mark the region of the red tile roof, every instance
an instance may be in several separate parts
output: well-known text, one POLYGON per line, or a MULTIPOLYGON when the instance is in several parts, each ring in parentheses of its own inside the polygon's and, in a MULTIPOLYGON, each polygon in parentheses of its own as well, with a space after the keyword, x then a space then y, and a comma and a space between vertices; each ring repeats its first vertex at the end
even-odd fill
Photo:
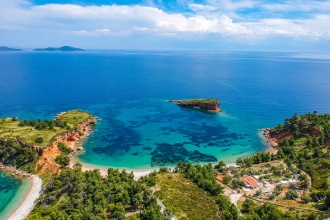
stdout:
POLYGON ((251 187, 252 188, 257 188, 258 186, 258 185, 255 179, 249 176, 244 176, 246 177, 242 177, 241 179, 244 183, 246 185, 251 187))

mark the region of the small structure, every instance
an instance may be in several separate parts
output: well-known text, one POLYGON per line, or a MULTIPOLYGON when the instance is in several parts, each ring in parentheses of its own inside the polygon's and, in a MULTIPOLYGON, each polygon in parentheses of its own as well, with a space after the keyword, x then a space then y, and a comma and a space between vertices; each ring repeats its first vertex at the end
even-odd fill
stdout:
POLYGON ((245 176, 241 178, 241 181, 244 183, 245 187, 249 188, 254 189, 258 188, 259 186, 255 179, 253 177, 249 176, 245 176))
POLYGON ((282 180, 278 183, 275 185, 282 185, 280 186, 288 185, 292 185, 298 182, 296 181, 298 180, 290 179, 284 179, 282 180))

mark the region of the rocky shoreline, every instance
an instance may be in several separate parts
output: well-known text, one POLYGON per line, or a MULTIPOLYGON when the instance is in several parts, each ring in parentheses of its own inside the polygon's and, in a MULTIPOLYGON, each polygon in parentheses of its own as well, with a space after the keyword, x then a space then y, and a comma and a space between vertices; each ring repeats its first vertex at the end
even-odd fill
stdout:
POLYGON ((266 129, 260 129, 260 130, 259 134, 261 138, 262 138, 264 142, 267 146, 267 150, 268 152, 276 154, 278 150, 278 142, 276 138, 271 137, 270 133, 270 129, 268 128, 264 128, 266 129))
POLYGON ((79 152, 83 150, 79 143, 86 139, 93 131, 93 127, 96 123, 97 119, 96 117, 92 117, 85 122, 78 125, 76 129, 63 135, 57 136, 55 140, 52 144, 45 149, 40 157, 37 162, 36 168, 41 167, 41 168, 38 174, 46 173, 44 172, 49 171, 55 173, 60 172, 60 167, 55 161, 56 157, 60 155, 61 153, 57 146, 60 142, 64 144, 72 150, 68 157, 73 157, 79 152))
POLYGON ((8 166, 1 163, 0 164, 0 170, 2 170, 9 173, 10 174, 16 176, 20 178, 27 178, 32 176, 32 174, 25 171, 20 170, 13 166, 8 166))

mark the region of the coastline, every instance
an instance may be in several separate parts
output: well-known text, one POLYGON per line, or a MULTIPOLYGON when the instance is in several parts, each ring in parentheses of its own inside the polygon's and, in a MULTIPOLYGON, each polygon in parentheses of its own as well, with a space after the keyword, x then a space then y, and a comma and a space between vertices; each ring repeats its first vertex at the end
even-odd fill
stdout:
POLYGON ((270 130, 269 128, 265 128, 263 129, 259 129, 258 134, 262 141, 262 142, 266 147, 265 152, 268 152, 272 154, 277 154, 278 148, 278 144, 276 139, 275 138, 271 138, 270 133, 269 134, 270 130))
POLYGON ((95 170, 95 169, 99 170, 101 174, 103 177, 107 177, 108 170, 109 168, 118 169, 119 171, 123 171, 124 170, 128 173, 133 172, 134 177, 135 181, 144 176, 146 176, 152 172, 157 170, 159 169, 126 169, 114 167, 99 166, 90 164, 83 163, 76 158, 77 154, 76 154, 71 157, 70 158, 70 162, 69 167, 72 168, 77 162, 82 165, 82 171, 86 171, 95 170))
POLYGON ((12 212, 8 215, 8 220, 16 220, 25 219, 32 210, 34 206, 37 199, 39 198, 41 190, 42 185, 42 181, 39 177, 35 175, 31 175, 29 178, 30 186, 28 191, 23 197, 19 203, 18 207, 12 212))
MULTIPOLYGON (((71 150, 72 148, 72 152, 68 155, 70 160, 69 167, 72 168, 77 162, 81 164, 82 166, 82 171, 87 171, 97 169, 100 171, 101 175, 105 177, 107 176, 108 168, 112 168, 117 169, 121 171, 124 170, 129 173, 133 172, 135 181, 136 179, 137 181, 140 177, 145 176, 154 171, 159 169, 129 169, 113 167, 99 166, 91 164, 87 164, 80 161, 79 161, 77 157, 80 152, 81 154, 84 150, 83 146, 82 146, 84 141, 91 135, 94 130, 94 124, 88 124, 87 126, 82 129, 85 130, 84 135, 72 141, 66 141, 66 143, 71 150)), ((99 118, 97 117, 93 117, 96 123, 99 118)))
MULTIPOLYGON (((72 168, 77 163, 81 164, 82 168, 82 171, 99 170, 102 176, 106 177, 108 169, 111 168, 117 169, 120 171, 124 170, 129 173, 133 171, 134 179, 137 180, 141 177, 149 174, 154 171, 159 170, 159 168, 149 168, 151 169, 145 168, 141 168, 133 169, 121 167, 113 167, 103 166, 85 163, 78 160, 78 155, 84 151, 83 143, 91 134, 94 130, 93 125, 88 125, 83 136, 76 140, 67 142, 68 146, 73 150, 69 155, 70 160, 69 167, 72 168)), ((278 145, 276 139, 270 137, 270 129, 268 128, 258 129, 258 134, 263 144, 267 149, 263 150, 272 154, 276 154, 278 150, 278 145)), ((233 162, 227 164, 227 167, 234 166, 238 166, 233 162)), ((95 120, 100 118, 94 117, 95 120)))
POLYGON ((17 177, 22 180, 22 183, 12 200, 8 203, 6 207, 2 213, 2 218, 10 220, 16 220, 25 219, 32 210, 35 204, 35 201, 39 198, 42 184, 42 180, 37 176, 24 171, 19 170, 12 166, 6 166, 0 163, 0 168, 5 172, 9 173, 9 174, 17 177))

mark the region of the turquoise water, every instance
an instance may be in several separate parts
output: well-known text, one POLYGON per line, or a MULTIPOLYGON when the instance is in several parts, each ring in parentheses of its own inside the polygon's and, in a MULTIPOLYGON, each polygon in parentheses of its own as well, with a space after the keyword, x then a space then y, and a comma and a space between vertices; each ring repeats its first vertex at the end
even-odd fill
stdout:
POLYGON ((29 190, 30 184, 27 180, 22 180, 18 178, 11 175, 5 173, 0 170, 0 200, 1 198, 0 207, 0 219, 6 219, 17 207, 22 199, 22 195, 26 194, 29 190))
POLYGON ((21 183, 21 181, 20 180, 16 178, 6 174, 0 171, 0 197, 2 202, 0 204, 0 213, 4 210, 6 206, 9 202, 14 196, 18 190, 21 183))
POLYGON ((204 163, 222 160, 233 163, 237 157, 253 154, 265 148, 258 135, 258 129, 277 125, 295 113, 300 114, 315 111, 322 113, 329 113, 330 105, 330 60, 323 56, 314 57, 290 53, 199 53, 155 51, 151 52, 141 51, 109 51, 103 52, 69 53, 32 53, 25 52, 0 54, 0 117, 16 116, 21 119, 42 118, 51 119, 56 113, 72 109, 83 109, 101 118, 96 126, 95 131, 83 145, 86 151, 77 157, 81 162, 101 166, 109 166, 132 169, 146 169, 163 165, 172 166, 180 160, 204 163), (171 99, 204 98, 210 97, 219 98, 224 113, 215 114, 179 107, 166 101, 171 99))
POLYGON ((79 156, 79 160, 85 163, 104 166, 104 165, 131 169, 134 168, 148 168, 156 166, 172 165, 181 160, 185 160, 195 162, 215 162, 220 158, 224 159, 229 162, 235 161, 236 156, 247 155, 257 151, 263 150, 264 146, 258 137, 257 128, 251 130, 251 123, 248 121, 226 112, 217 114, 191 109, 182 108, 164 100, 160 100, 148 99, 150 100, 127 102, 119 107, 111 106, 107 107, 103 106, 99 109, 94 111, 101 115, 101 119, 95 127, 95 131, 84 144, 85 153, 79 156))

